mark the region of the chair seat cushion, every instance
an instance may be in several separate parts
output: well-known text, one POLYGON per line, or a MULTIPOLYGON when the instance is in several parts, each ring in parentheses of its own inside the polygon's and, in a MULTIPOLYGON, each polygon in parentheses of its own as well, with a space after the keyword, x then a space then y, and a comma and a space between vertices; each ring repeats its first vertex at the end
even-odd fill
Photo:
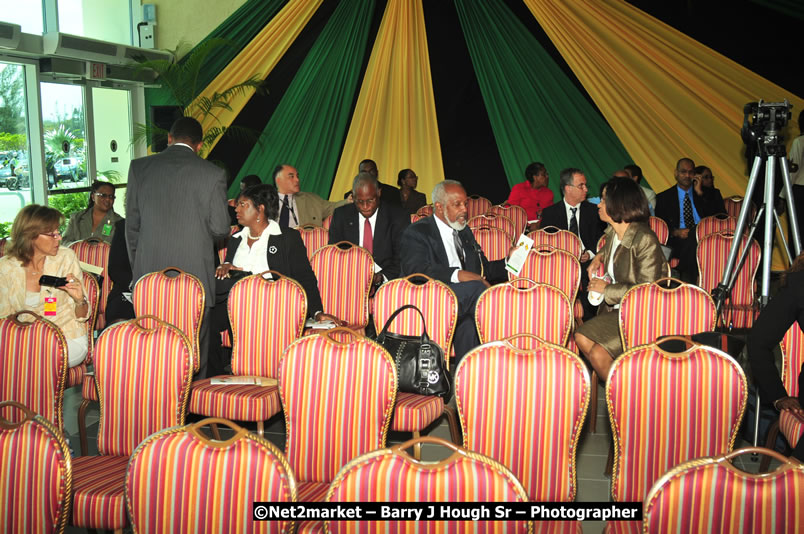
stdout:
POLYGON ((68 368, 68 372, 66 378, 65 384, 65 388, 68 388, 83 384, 83 380, 85 375, 87 371, 87 365, 85 362, 74 367, 68 368))
POLYGON ((573 315, 576 321, 582 321, 584 314, 583 304, 579 298, 576 298, 573 305, 573 315))
POLYGON ((281 404, 278 386, 238 385, 211 385, 211 379, 196 380, 192 385, 189 412, 212 417, 219 417, 239 421, 264 421, 270 418, 281 410, 281 404))
MULTIPOLYGON (((297 502, 320 502, 324 500, 329 487, 329 483, 313 482, 297 482, 298 493, 297 502)), ((304 521, 297 525, 297 531, 299 534, 303 533, 307 534, 324 532, 324 521, 304 521)))
POLYGON ((73 475, 73 525, 77 527, 112 530, 124 528, 128 524, 124 496, 125 477, 129 456, 83 456, 72 459, 73 475))
POLYGON ((443 414, 444 407, 443 398, 435 396, 427 396, 403 392, 398 392, 396 402, 392 424, 392 430, 396 431, 411 432, 415 432, 423 430, 443 414))
POLYGON ((96 386, 95 378, 94 374, 85 374, 84 379, 82 385, 82 399, 98 402, 98 396, 96 386))
POLYGON ((780 414, 779 426, 781 431, 792 448, 796 446, 804 433, 804 418, 795 415, 788 410, 784 410, 780 414))
POLYGON ((608 521, 603 533, 608 534, 639 534, 642 532, 643 522, 641 521, 608 521))
POLYGON ((724 312, 725 320, 729 322, 733 328, 750 328, 753 324, 753 322, 756 317, 756 309, 753 307, 742 306, 732 307, 727 305, 724 312))

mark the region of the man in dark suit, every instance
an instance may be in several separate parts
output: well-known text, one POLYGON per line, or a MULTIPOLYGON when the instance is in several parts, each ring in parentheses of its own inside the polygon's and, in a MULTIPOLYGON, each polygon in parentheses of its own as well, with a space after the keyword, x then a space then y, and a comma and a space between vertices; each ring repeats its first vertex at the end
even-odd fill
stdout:
POLYGON ((370 159, 365 159, 360 162, 358 172, 361 173, 365 172, 373 176, 378 183, 382 192, 382 199, 383 203, 401 206, 400 190, 392 185, 380 182, 378 170, 376 162, 370 159))
MULTIPOLYGON (((145 274, 173 266, 177 267, 199 278, 204 287, 207 312, 214 305, 215 287, 215 261, 213 252, 215 239, 227 237, 230 229, 227 208, 225 171, 196 155, 203 143, 203 131, 197 120, 183 116, 172 125, 168 137, 169 146, 163 152, 132 161, 128 173, 126 224, 125 233, 134 282, 145 274)), ((201 357, 198 379, 206 376, 206 360, 209 330, 205 319, 201 325, 199 353, 201 357)))
POLYGON ((367 173, 360 173, 354 180, 352 189, 354 202, 335 209, 329 232, 329 244, 345 241, 361 246, 372 253, 375 263, 375 272, 372 293, 385 281, 398 277, 400 269, 400 248, 402 231, 410 224, 409 216, 398 207, 392 204, 380 204, 380 198, 382 193, 375 178, 367 173))
POLYGON ((459 309, 454 338, 456 361, 479 343, 474 318, 475 305, 478 297, 491 283, 506 279, 505 260, 488 261, 467 225, 467 195, 462 185, 458 181, 446 180, 436 185, 433 191, 434 214, 408 226, 402 236, 401 276, 405 276, 414 273, 421 273, 449 285, 458 298, 459 309))
POLYGON ((697 279, 697 264, 696 255, 697 241, 694 228, 702 218, 726 211, 721 195, 713 188, 705 188, 700 180, 693 180, 695 164, 690 158, 682 158, 677 163, 674 174, 677 184, 657 195, 655 215, 667 223, 670 233, 668 244, 672 251, 672 256, 679 259, 678 269, 683 280, 694 283, 697 279))

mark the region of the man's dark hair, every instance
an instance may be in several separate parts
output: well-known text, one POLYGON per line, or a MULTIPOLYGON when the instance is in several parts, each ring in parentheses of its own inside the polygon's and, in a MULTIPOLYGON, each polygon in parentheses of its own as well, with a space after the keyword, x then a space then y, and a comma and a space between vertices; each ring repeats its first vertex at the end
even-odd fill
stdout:
POLYGON ((276 185, 276 179, 278 175, 287 164, 278 164, 274 169, 271 175, 272 179, 274 185, 276 185))
POLYGON ((642 180, 643 176, 641 167, 635 164, 631 164, 624 166, 624 170, 630 174, 632 178, 636 177, 636 182, 638 183, 642 180))
POLYGON ((563 196, 564 190, 567 186, 573 186, 573 176, 576 174, 583 174, 582 170, 575 168, 565 168, 560 173, 560 189, 563 196))
POLYGON ((277 220, 279 212, 278 203, 278 193, 275 186, 268 184, 262 184, 250 187, 239 194, 238 199, 244 198, 249 199, 258 211, 260 205, 264 206, 265 216, 271 220, 277 220))
POLYGON ((711 170, 710 168, 706 166, 700 165, 701 166, 696 166, 693 170, 693 174, 696 175, 700 175, 704 173, 705 171, 709 171, 711 174, 711 170))
POLYGON ((650 216, 650 208, 646 197, 638 184, 631 179, 618 177, 608 180, 601 189, 601 195, 605 195, 605 209, 609 217, 616 223, 647 222, 650 216))
POLYGON ((529 164, 526 168, 524 172, 526 180, 530 183, 534 182, 533 181, 533 176, 537 175, 546 170, 544 164, 539 162, 534 162, 529 164))
POLYGON ((241 185, 244 189, 262 184, 262 180, 259 176, 254 174, 251 174, 244 177, 241 181, 241 185))
POLYGON ((373 163, 375 166, 376 168, 376 163, 374 160, 370 159, 365 159, 360 162, 358 167, 360 168, 361 167, 365 164, 368 163, 373 163))
POLYGON ((174 122, 170 129, 169 134, 175 142, 186 142, 193 146, 199 143, 203 140, 203 130, 201 125, 194 117, 181 117, 174 122))
POLYGON ((693 160, 689 158, 685 157, 678 160, 675 169, 679 170, 681 163, 686 162, 690 164, 691 166, 695 167, 695 164, 693 160))

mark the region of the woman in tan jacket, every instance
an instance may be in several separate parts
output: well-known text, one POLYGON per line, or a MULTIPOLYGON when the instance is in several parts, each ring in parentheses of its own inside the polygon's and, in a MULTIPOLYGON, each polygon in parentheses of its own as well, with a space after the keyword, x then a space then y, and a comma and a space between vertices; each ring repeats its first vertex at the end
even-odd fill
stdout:
POLYGON ((598 209, 600 219, 610 225, 606 231, 606 243, 588 266, 589 280, 588 292, 602 294, 603 300, 597 316, 579 326, 575 334, 576 343, 603 381, 607 378, 613 360, 623 352, 618 319, 620 301, 626 292, 635 285, 654 281, 668 275, 669 269, 659 241, 648 223, 650 213, 647 200, 637 184, 626 178, 614 178, 604 184, 598 209), (606 276, 602 278, 599 272, 602 265, 606 276))

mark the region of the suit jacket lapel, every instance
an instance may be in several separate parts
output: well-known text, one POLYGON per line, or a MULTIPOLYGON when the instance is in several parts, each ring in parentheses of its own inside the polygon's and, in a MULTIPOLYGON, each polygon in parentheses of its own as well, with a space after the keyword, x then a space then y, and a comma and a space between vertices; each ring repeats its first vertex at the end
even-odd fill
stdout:
POLYGON ((436 215, 431 215, 429 222, 431 228, 430 235, 432 249, 433 249, 436 256, 436 262, 440 264, 447 265, 449 264, 449 259, 439 229, 435 220, 436 215))

